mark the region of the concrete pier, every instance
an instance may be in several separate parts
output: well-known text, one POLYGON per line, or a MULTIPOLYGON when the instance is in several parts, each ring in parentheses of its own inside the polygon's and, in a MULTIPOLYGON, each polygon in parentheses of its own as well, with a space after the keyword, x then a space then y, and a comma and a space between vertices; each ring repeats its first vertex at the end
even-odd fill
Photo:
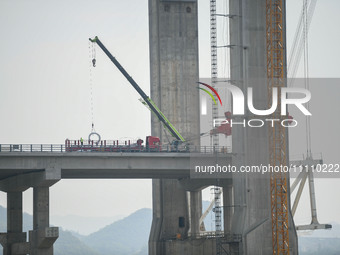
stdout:
POLYGON ((53 255, 53 245, 59 236, 59 232, 57 227, 49 227, 49 187, 43 186, 38 186, 33 188, 33 231, 30 231, 31 255, 53 255))
MULTIPOLYGON (((7 233, 0 233, 0 242, 3 247, 3 254, 6 255, 23 254, 40 255, 53 255, 53 244, 57 239, 59 234, 58 227, 49 227, 49 187, 61 179, 61 170, 49 162, 49 167, 42 171, 37 169, 37 171, 32 173, 18 175, 5 178, 0 181, 0 190, 7 193, 7 233), (33 230, 29 232, 29 240, 27 240, 27 234, 23 232, 23 215, 22 200, 23 192, 32 186, 33 189, 33 230)), ((29 163, 25 165, 29 167, 29 163)))
POLYGON ((3 254, 5 255, 14 254, 22 254, 17 252, 26 250, 27 246, 26 241, 26 233, 23 233, 23 219, 22 196, 22 191, 12 191, 7 193, 7 233, 2 235, 3 254))
MULTIPOLYGON (((160 0, 149 0, 150 65, 151 69, 151 97, 162 111, 190 145, 200 146, 199 115, 199 92, 196 85, 199 80, 198 67, 198 27, 197 0, 164 1, 160 0)), ((187 237, 199 235, 199 220, 202 213, 202 207, 201 188, 193 190, 180 183, 178 177, 172 180, 158 179, 153 179, 153 219, 149 243, 149 255, 170 254, 203 254, 208 255, 213 248, 213 240, 202 242, 199 249, 187 237)), ((160 137, 163 144, 168 143, 174 140, 161 125, 158 119, 152 116, 152 135, 160 137)))

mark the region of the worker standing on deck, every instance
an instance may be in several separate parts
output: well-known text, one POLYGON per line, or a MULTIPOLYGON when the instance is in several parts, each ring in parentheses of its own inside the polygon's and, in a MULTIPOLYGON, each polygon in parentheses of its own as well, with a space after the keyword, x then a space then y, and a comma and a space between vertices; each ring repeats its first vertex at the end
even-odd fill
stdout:
POLYGON ((84 141, 82 137, 80 138, 81 146, 83 146, 83 141, 84 141))

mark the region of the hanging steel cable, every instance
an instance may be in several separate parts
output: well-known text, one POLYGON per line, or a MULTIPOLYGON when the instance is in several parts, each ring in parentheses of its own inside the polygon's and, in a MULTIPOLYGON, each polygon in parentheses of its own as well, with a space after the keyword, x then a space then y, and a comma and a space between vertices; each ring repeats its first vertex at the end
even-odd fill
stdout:
POLYGON ((90 95, 90 102, 91 120, 91 132, 94 132, 94 114, 93 91, 93 82, 94 78, 93 67, 95 67, 96 63, 96 53, 95 46, 93 43, 89 42, 89 77, 90 95))
POLYGON ((308 33, 310 26, 311 22, 314 14, 317 1, 318 0, 311 0, 309 4, 307 0, 306 7, 304 3, 303 8, 302 8, 299 20, 294 37, 293 43, 291 49, 288 61, 288 77, 291 78, 289 83, 288 85, 289 87, 293 86, 296 75, 301 59, 304 47, 304 30, 303 28, 306 20, 307 29, 306 30, 308 33), (304 15, 306 12, 307 16, 304 15))
MULTIPOLYGON (((304 73, 305 89, 310 90, 309 77, 309 51, 308 46, 309 48, 308 41, 308 31, 309 25, 308 21, 309 21, 307 12, 308 10, 308 0, 303 0, 304 3, 303 8, 303 18, 304 16, 303 29, 304 55, 304 73)), ((307 157, 311 157, 311 129, 310 116, 306 116, 306 133, 307 153, 307 157)), ((311 103, 307 102, 306 107, 309 112, 310 110, 310 104, 311 103)))

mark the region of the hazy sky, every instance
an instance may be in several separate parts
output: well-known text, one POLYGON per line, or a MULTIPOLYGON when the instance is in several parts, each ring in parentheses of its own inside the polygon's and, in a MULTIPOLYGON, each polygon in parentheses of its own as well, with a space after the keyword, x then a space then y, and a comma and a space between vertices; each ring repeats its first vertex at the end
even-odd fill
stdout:
MULTIPOLYGON (((10 0, 0 0, 0 29, 2 36, 0 43, 0 143, 51 143, 62 144, 66 138, 75 139, 88 136, 91 130, 90 92, 89 75, 89 47, 88 38, 97 35, 147 93, 149 92, 148 0, 104 1, 56 1, 34 0, 28 1, 10 0)), ((151 207, 151 180, 62 180, 51 188, 51 216, 72 214, 90 216, 126 215, 142 207, 151 207)), ((94 96, 94 121, 96 130, 106 139, 112 139, 145 137, 150 134, 150 112, 138 102, 139 96, 130 86, 98 47, 97 52, 97 68, 95 69, 93 86, 94 96)), ((340 2, 336 0, 323 0, 318 2, 310 33, 310 72, 312 77, 339 77, 339 66, 340 52, 338 48, 340 17, 338 13, 340 9, 340 2)), ((312 105, 320 114, 320 119, 312 119, 315 142, 313 150, 318 152, 322 149, 324 158, 339 164, 339 120, 335 121, 328 116, 330 123, 324 123, 321 109, 332 109, 331 117, 336 118, 339 113, 339 86, 333 85, 323 89, 314 88, 320 100, 312 101, 312 105)), ((317 203, 321 222, 340 221, 339 180, 316 180, 317 203)), ((209 21, 209 0, 199 0, 200 71, 200 77, 210 77, 209 21)), ((291 43, 302 4, 301 0, 287 0, 288 45, 291 43)), ((24 196, 24 210, 32 214, 32 193, 29 189, 24 196)), ((305 152, 303 146, 296 144, 292 150, 296 154, 305 152)), ((309 215, 298 214, 297 221, 308 223, 309 215)), ((6 205, 6 197, 2 193, 0 204, 6 205)), ((294 131, 290 145, 294 144, 294 131)))

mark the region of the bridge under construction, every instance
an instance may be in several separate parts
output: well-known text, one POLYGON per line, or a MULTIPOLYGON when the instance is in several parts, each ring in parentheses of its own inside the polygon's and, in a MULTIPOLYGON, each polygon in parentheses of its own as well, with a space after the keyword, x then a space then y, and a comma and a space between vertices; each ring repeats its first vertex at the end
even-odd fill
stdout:
MULTIPOLYGON (((154 113, 151 118, 151 135, 146 137, 145 146, 141 139, 121 144, 117 141, 83 140, 67 141, 61 145, 38 145, 0 144, 0 190, 7 193, 7 233, 0 233, 0 241, 6 255, 15 254, 52 255, 54 242, 58 239, 58 227, 51 227, 49 223, 49 188, 62 179, 152 178, 153 217, 149 241, 149 255, 203 255, 242 254, 246 255, 269 254, 298 254, 297 234, 291 209, 289 174, 281 172, 271 175, 270 179, 253 178, 249 175, 238 176, 228 175, 223 178, 194 178, 190 175, 192 155, 209 156, 233 166, 260 165, 286 166, 289 162, 288 141, 288 129, 279 122, 259 128, 237 125, 231 129, 229 125, 211 130, 211 146, 201 145, 200 114, 200 91, 196 86, 199 81, 198 10, 197 0, 149 0, 149 24, 151 96, 147 96, 96 36, 90 42, 97 44, 127 79, 142 97, 142 102, 154 113), (210 207, 215 213, 215 229, 213 233, 205 231, 203 220, 207 212, 202 212, 202 189, 213 186, 214 201, 210 207), (28 237, 23 231, 22 221, 23 215, 22 201, 23 191, 33 187, 33 228, 28 237), (219 132, 229 137, 232 145, 219 141, 219 132), (176 142, 168 145, 169 133, 176 138, 176 142)), ((254 88, 253 104, 258 109, 269 109, 272 104, 272 91, 278 91, 278 101, 280 101, 281 89, 287 86, 286 27, 286 0, 227 0, 229 13, 216 13, 216 0, 210 0, 211 50, 211 87, 214 91, 218 82, 218 48, 228 48, 230 56, 230 77, 224 82, 237 87, 245 95, 249 87, 254 88), (227 45, 218 45, 216 24, 218 18, 227 19, 230 39, 227 45)), ((250 119, 254 117, 248 109, 243 116, 233 114, 232 106, 225 114, 227 120, 250 119)), ((213 96, 212 118, 220 118, 217 101, 223 103, 216 92, 213 96)), ((291 116, 281 116, 281 105, 269 117, 281 120, 291 116)), ((313 226, 319 227, 315 212, 313 226)))

